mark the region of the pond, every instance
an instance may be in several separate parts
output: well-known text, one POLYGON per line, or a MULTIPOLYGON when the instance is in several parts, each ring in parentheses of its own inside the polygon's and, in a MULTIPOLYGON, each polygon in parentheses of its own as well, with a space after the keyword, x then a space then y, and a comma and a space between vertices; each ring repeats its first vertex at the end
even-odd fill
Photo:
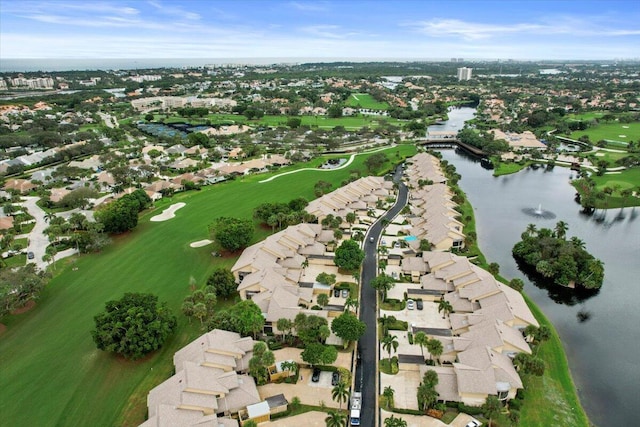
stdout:
POLYGON ((566 168, 555 167, 551 171, 545 168, 527 169, 512 175, 493 177, 492 171, 484 169, 478 160, 455 150, 442 150, 443 158, 454 164, 462 177, 460 184, 474 208, 479 243, 489 262, 497 262, 500 266, 500 273, 507 278, 522 278, 525 282, 525 290, 555 325, 563 343, 580 398, 592 422, 598 425, 627 425, 637 418, 637 403, 640 380, 640 310, 636 304, 640 299, 640 231, 640 208, 599 210, 592 216, 582 214, 579 206, 574 200, 575 190, 569 183, 576 173, 566 168), (585 242, 587 250, 605 263, 605 276, 602 288, 594 292, 576 292, 529 280, 519 269, 510 251, 530 222, 541 228, 553 228, 560 219, 569 225, 567 236, 576 236, 585 242), (539 210, 553 215, 535 215, 539 210))

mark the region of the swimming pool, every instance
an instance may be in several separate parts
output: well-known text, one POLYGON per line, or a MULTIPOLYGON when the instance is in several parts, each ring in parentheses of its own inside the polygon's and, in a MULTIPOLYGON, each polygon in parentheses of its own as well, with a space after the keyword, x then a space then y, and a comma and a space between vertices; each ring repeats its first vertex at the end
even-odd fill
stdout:
POLYGON ((417 237, 415 236, 406 236, 405 239, 405 241, 413 241, 417 240, 417 237))

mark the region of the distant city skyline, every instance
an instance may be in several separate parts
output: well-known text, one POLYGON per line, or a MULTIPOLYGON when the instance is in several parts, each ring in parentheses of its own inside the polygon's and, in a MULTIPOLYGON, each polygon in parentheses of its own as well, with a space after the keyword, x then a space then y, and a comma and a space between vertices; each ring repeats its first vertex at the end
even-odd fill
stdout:
POLYGON ((112 0, 85 2, 69 0, 0 0, 0 60, 10 58, 86 59, 115 58, 317 58, 368 58, 373 59, 410 58, 419 59, 461 57, 470 60, 484 58, 526 60, 530 59, 605 60, 619 58, 636 59, 640 57, 640 9, 635 1, 446 1, 246 1, 198 0, 176 1, 161 0, 137 1, 112 0))

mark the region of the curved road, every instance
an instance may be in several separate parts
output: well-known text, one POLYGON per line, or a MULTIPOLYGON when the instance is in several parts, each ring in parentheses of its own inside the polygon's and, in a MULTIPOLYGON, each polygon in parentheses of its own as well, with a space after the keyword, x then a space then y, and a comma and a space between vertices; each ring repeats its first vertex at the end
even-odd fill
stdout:
POLYGON ((382 219, 392 220, 402 209, 407 204, 408 196, 408 188, 401 182, 402 172, 402 166, 398 166, 395 171, 393 181, 399 184, 398 196, 393 207, 373 224, 365 237, 365 257, 361 275, 360 318, 366 325, 365 333, 358 342, 358 356, 355 375, 355 390, 363 393, 363 410, 361 416, 361 425, 368 427, 378 425, 376 406, 378 392, 377 387, 378 346, 377 331, 377 304, 376 291, 368 284, 377 274, 377 245, 382 229, 382 219), (369 241, 372 236, 375 242, 369 241))

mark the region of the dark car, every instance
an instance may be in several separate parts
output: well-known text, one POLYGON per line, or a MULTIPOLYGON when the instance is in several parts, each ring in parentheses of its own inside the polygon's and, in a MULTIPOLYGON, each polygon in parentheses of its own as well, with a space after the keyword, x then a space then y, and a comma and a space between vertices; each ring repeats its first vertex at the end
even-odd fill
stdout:
POLYGON ((337 372, 333 372, 332 374, 332 378, 331 382, 332 386, 336 386, 340 381, 340 374, 337 372))
POLYGON ((319 368, 314 368, 313 370, 312 379, 311 377, 312 382, 318 382, 320 378, 320 372, 321 372, 319 368))
POLYGON ((334 289, 333 294, 334 297, 340 297, 340 289, 334 289))
POLYGON ((28 252, 27 254, 27 258, 30 259, 34 259, 35 257, 34 253, 32 252, 28 252))
POLYGON ((423 301, 421 300, 416 300, 416 306, 417 310, 423 310, 423 301))

